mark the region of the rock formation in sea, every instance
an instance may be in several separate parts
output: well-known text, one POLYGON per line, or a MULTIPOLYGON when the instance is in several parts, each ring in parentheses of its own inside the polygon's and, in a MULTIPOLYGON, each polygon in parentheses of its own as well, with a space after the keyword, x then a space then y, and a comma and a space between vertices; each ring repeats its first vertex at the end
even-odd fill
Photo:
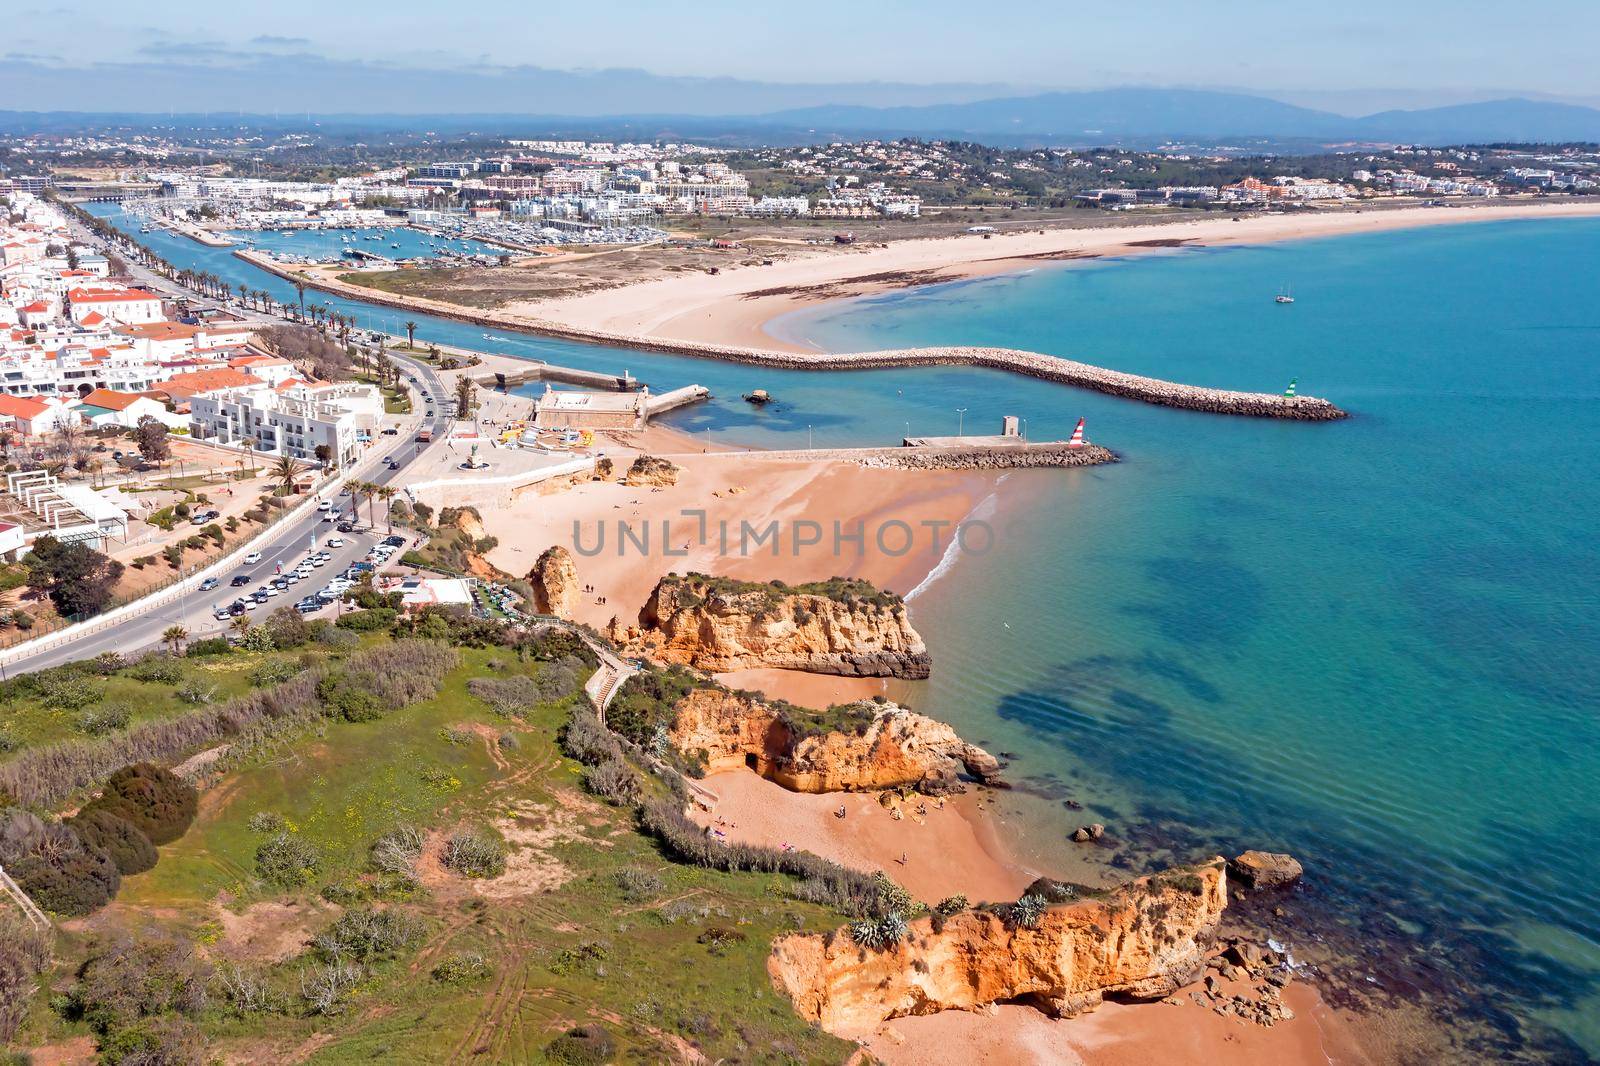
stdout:
POLYGON ((625 484, 632 486, 670 486, 675 485, 681 472, 680 468, 668 460, 654 456, 640 455, 634 460, 625 477, 625 484))
POLYGON ((562 545, 553 545, 541 554, 526 579, 534 591, 534 607, 539 613, 567 618, 578 604, 579 586, 575 562, 571 553, 562 545))
POLYGON ((916 679, 929 677, 932 662, 923 639, 910 625, 903 600, 864 581, 840 578, 791 587, 776 582, 765 584, 692 574, 686 576, 668 575, 659 582, 639 614, 639 626, 615 635, 637 652, 663 663, 678 663, 709 672, 756 668, 781 668, 847 676, 887 676, 916 679))
POLYGON ((892 1018, 956 1009, 976 1010, 998 1002, 1026 1002, 1053 1016, 1070 1016, 1094 1009, 1104 1000, 1146 1000, 1164 997, 1200 977, 1227 901, 1222 859, 1141 879, 1101 895, 1047 907, 1036 913, 1032 925, 1018 921, 1007 907, 965 910, 947 918, 929 917, 911 921, 906 937, 880 951, 858 945, 845 928, 829 934, 794 934, 777 941, 767 965, 777 987, 789 996, 802 1016, 841 1036, 865 1034, 892 1018))
POLYGON ((1285 887, 1299 880, 1304 872, 1300 862, 1287 854, 1250 850, 1241 854, 1228 863, 1228 874, 1247 886, 1262 889, 1285 887))
POLYGON ((890 702, 867 701, 815 711, 720 688, 696 689, 677 703, 670 741, 683 754, 702 759, 710 771, 745 766, 792 791, 812 793, 876 790, 909 786, 932 795, 963 791, 962 772, 986 784, 997 784, 1000 766, 994 756, 962 739, 947 725, 890 702))

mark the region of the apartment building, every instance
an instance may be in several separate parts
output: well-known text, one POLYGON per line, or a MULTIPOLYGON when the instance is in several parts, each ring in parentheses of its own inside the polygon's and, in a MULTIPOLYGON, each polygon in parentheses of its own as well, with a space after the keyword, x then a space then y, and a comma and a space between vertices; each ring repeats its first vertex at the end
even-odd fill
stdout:
POLYGON ((190 400, 191 434, 198 439, 238 445, 247 439, 254 440, 254 452, 270 455, 287 455, 306 462, 320 462, 317 449, 324 446, 330 461, 342 466, 351 463, 378 428, 383 412, 381 396, 373 386, 354 383, 314 384, 295 381, 276 388, 259 381, 255 384, 232 387, 197 395, 190 400))

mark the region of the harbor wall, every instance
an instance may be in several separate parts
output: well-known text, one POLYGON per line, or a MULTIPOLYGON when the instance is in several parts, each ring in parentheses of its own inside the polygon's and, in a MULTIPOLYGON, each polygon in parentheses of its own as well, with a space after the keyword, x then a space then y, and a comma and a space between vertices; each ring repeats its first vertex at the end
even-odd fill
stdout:
POLYGON ((1237 416, 1305 421, 1331 421, 1348 417, 1347 413, 1326 399, 1208 388, 1116 371, 1052 355, 1005 348, 966 346, 933 347, 853 353, 798 353, 575 328, 551 321, 489 311, 477 311, 429 299, 406 298, 290 271, 258 254, 238 250, 234 254, 281 277, 341 295, 399 309, 424 312, 457 321, 506 328, 581 342, 791 370, 842 370, 934 366, 973 366, 997 369, 1147 403, 1193 411, 1237 416))

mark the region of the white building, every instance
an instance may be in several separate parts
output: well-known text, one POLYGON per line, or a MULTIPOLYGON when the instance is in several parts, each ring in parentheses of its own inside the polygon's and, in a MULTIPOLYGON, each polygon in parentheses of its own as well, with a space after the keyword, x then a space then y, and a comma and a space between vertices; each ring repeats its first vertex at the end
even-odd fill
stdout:
POLYGON ((351 463, 379 426, 383 411, 381 396, 373 386, 354 383, 311 385, 300 383, 277 389, 262 383, 196 396, 191 400, 191 434, 198 439, 236 445, 247 438, 255 439, 255 451, 271 455, 287 455, 307 462, 319 462, 318 447, 324 445, 331 460, 341 466, 351 463))

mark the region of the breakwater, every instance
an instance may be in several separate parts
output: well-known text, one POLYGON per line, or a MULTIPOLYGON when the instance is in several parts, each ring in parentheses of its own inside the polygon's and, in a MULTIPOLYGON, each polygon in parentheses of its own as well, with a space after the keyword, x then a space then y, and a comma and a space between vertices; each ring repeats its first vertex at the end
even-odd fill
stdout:
POLYGON ((419 311, 462 322, 506 328, 580 342, 784 369, 828 371, 936 366, 972 366, 997 369, 1155 405, 1216 414, 1304 421, 1332 421, 1347 417, 1347 413, 1324 398, 1226 390, 1190 385, 1121 372, 1051 355, 1005 348, 954 346, 844 353, 799 353, 744 346, 724 345, 578 328, 547 320, 491 311, 479 311, 431 299, 400 297, 344 282, 290 270, 266 256, 241 250, 233 254, 280 277, 343 296, 408 311, 419 311))
MULTIPOLYGON (((1074 449, 1062 441, 1021 445, 928 446, 771 450, 714 453, 708 457, 737 456, 739 460, 788 461, 845 461, 872 468, 931 470, 990 470, 1036 468, 1084 467, 1120 461, 1120 457, 1109 449, 1093 444, 1074 449)), ((709 456, 693 452, 692 459, 703 460, 709 456)), ((679 458, 669 453, 662 458, 679 458)))

